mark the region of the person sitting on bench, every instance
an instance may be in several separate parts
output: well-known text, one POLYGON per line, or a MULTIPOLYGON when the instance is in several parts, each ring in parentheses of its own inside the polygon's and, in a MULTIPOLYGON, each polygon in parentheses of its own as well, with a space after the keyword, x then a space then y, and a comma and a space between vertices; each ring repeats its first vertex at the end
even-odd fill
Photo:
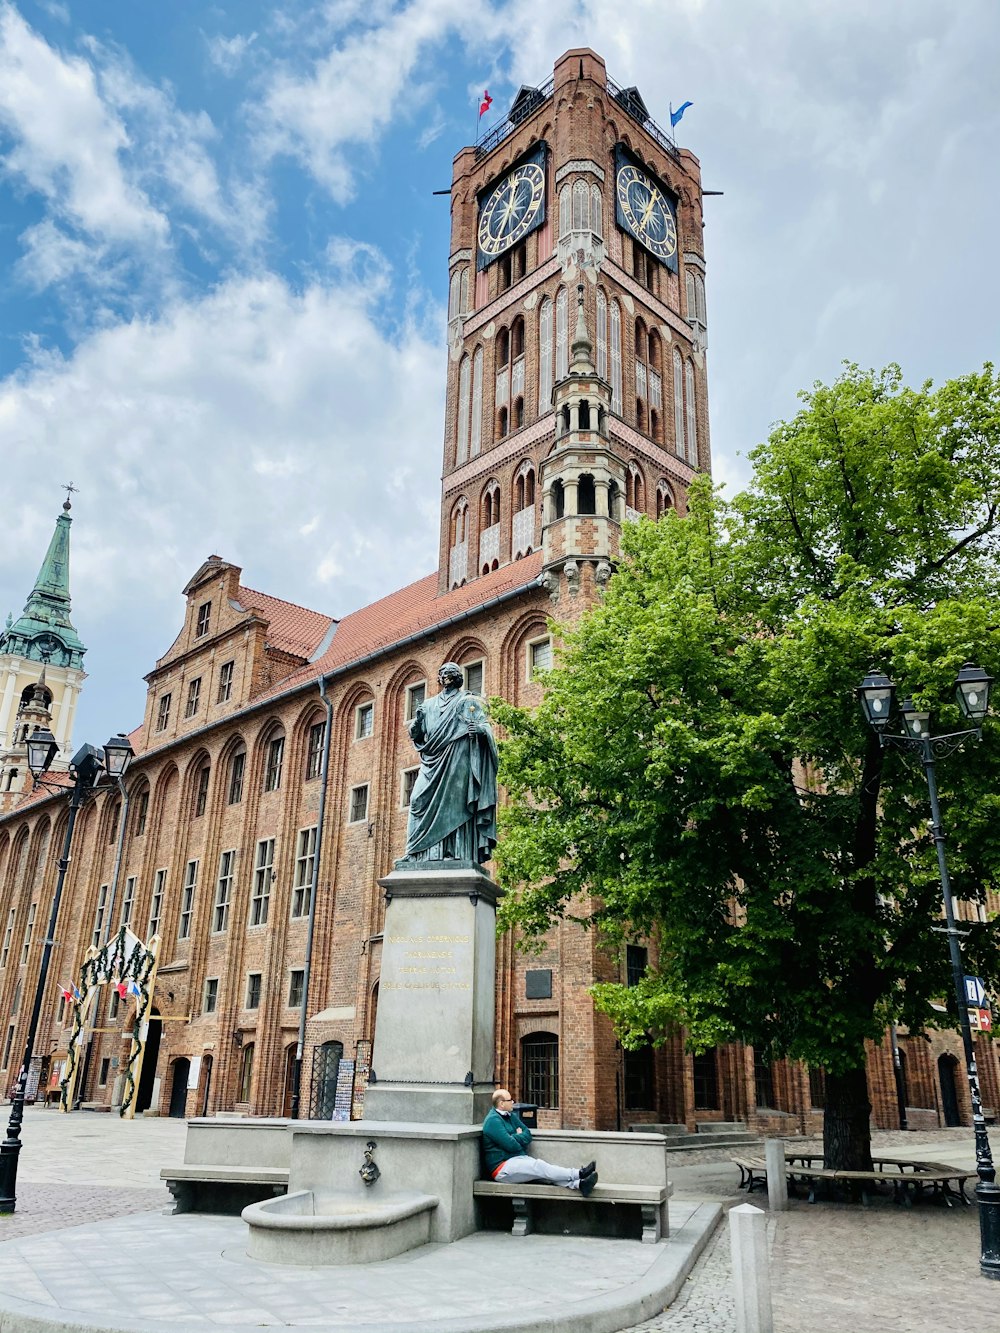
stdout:
POLYGON ((556 1166, 526 1154, 526 1150, 531 1141, 530 1131, 513 1109, 513 1098, 507 1089, 498 1089, 492 1096, 493 1107, 486 1117, 483 1126, 483 1144, 486 1169, 493 1180, 504 1183, 539 1183, 557 1185, 579 1190, 583 1197, 589 1197, 598 1181, 596 1162, 592 1161, 578 1169, 556 1166))

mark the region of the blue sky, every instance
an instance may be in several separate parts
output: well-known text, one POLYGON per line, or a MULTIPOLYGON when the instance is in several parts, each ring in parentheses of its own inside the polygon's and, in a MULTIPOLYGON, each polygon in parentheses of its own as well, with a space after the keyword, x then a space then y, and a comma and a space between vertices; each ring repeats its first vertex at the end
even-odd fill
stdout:
POLYGON ((563 49, 587 44, 604 55, 612 79, 639 87, 656 120, 667 123, 669 104, 692 100, 677 137, 701 158, 705 187, 726 192, 706 202, 711 416, 716 476, 732 490, 747 476, 742 455, 796 409, 796 391, 852 360, 871 366, 898 360, 910 381, 947 379, 996 356, 1000 278, 995 252, 1000 101, 995 94, 1000 8, 991 0, 949 6, 918 0, 638 0, 615 8, 595 1, 337 0, 311 4, 0 0, 0 616, 23 605, 63 497, 58 484, 74 481, 73 581, 75 622, 89 650, 76 739, 96 741, 142 717, 145 674, 177 633, 185 580, 212 551, 242 565, 246 584, 338 616, 429 571, 435 562, 446 349, 443 334, 449 225, 447 188, 452 155, 475 136, 477 100, 488 86, 499 119, 521 83, 542 84, 563 49))

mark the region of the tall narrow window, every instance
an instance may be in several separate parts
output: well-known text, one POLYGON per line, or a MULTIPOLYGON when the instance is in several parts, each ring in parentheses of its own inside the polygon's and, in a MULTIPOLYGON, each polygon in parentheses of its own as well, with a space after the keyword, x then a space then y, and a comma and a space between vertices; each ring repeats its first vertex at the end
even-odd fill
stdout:
POLYGON ((262 994, 262 974, 258 972, 250 972, 247 977, 247 987, 245 1009, 254 1010, 259 1008, 262 994))
POLYGON ((219 670, 217 697, 217 703, 227 702, 231 698, 235 664, 233 660, 222 664, 219 670))
POLYGON ((258 841, 257 848, 249 920, 250 926, 258 926, 267 924, 269 909, 269 898, 274 874, 273 867, 275 840, 271 838, 258 841))
POLYGON ((309 780, 320 777, 322 772, 322 764, 326 730, 326 721, 320 721, 310 726, 307 741, 307 750, 305 778, 309 780))
POLYGON ((553 303, 548 297, 541 301, 539 312, 539 362, 538 415, 543 415, 551 409, 553 384, 552 369, 553 343, 553 303))
POLYGON ((219 988, 219 978, 206 978, 203 1003, 203 1012, 207 1014, 215 1012, 217 1007, 219 988))
POLYGON ((287 1003, 289 1008, 300 1008, 303 1002, 304 969, 294 968, 289 971, 289 987, 287 1003))
POLYGON ((456 455, 456 463, 462 463, 467 461, 469 450, 471 373, 470 358, 466 355, 462 359, 459 372, 456 455))
POLYGON ((470 455, 474 457, 480 454, 482 435, 483 397, 483 350, 481 346, 475 350, 473 361, 472 390, 470 444, 470 455))
POLYGON ((171 694, 168 692, 161 696, 158 703, 156 726, 156 731, 160 732, 166 729, 169 723, 171 703, 171 694))
POLYGON ((227 930, 234 874, 235 850, 225 850, 220 855, 219 867, 213 911, 212 931, 217 934, 227 930))
POLYGON ((192 718, 197 714, 200 700, 201 678, 200 676, 189 681, 187 695, 185 710, 185 718, 192 718))
POLYGON ((310 908, 310 894, 314 871, 317 835, 317 826, 299 830, 297 844, 291 904, 291 917, 295 919, 308 916, 310 908))
POLYGON ((123 896, 120 925, 130 927, 134 908, 137 880, 136 876, 129 876, 126 880, 123 896))
POLYGON ((719 1110, 719 1105, 716 1050, 714 1047, 693 1057, 694 1106, 696 1110, 719 1110))
POLYGON ((159 869, 155 872, 151 896, 150 912, 147 935, 147 939, 158 933, 161 919, 166 878, 167 873, 166 869, 159 869))
POLYGON ((680 351, 675 347, 673 353, 673 380, 675 453, 680 457, 685 457, 684 426, 684 394, 683 361, 680 351))
POLYGON ((417 710, 424 701, 426 694, 426 682, 421 682, 406 687, 405 695, 405 706, 404 715, 406 721, 410 721, 415 717, 417 710))
POLYGON ((356 709, 355 718, 355 739, 365 739, 371 737, 373 733, 374 707, 373 702, 369 701, 359 705, 356 709))
POLYGON ((197 886, 198 860, 192 860, 187 863, 182 891, 178 931, 178 940, 184 940, 190 938, 192 926, 194 898, 197 886))
POLYGON ((349 822, 354 823, 359 823, 367 820, 369 788, 369 784, 362 784, 351 789, 350 795, 349 822))
POLYGON ((602 210, 602 194, 599 186, 595 184, 591 188, 591 229, 595 238, 601 239, 603 235, 602 210))
POLYGON ((608 375, 607 334, 607 299, 603 289, 598 288, 596 296, 596 369, 599 376, 606 380, 608 375))
POLYGON ((236 804, 242 801, 246 756, 245 749, 241 747, 232 756, 230 763, 229 779, 227 800, 230 805, 236 804))
POLYGON ((620 416, 622 412, 622 354, 621 331, 621 313, 618 301, 614 299, 610 305, 610 358, 612 399, 611 406, 613 412, 620 416))
POLYGON ((582 179, 574 181, 573 190, 573 230, 578 231, 590 230, 589 187, 586 181, 582 179))
POLYGON ((109 886, 105 884, 100 886, 95 914, 91 945, 96 948, 100 948, 103 942, 103 933, 109 886))
POLYGON ((2 949, 0 952, 0 968, 4 968, 8 960, 16 915, 15 909, 10 909, 4 935, 2 949))
POLYGON ((688 462, 697 466, 698 456, 696 402, 694 370, 692 362, 688 360, 685 365, 686 455, 688 462))
POLYGON ((279 735, 270 740, 267 747, 264 780, 264 792, 279 790, 281 784, 284 744, 284 735, 279 735))
POLYGON ((565 182, 562 187, 559 194, 559 235, 560 239, 568 237, 572 229, 572 188, 569 182, 565 182))
POLYGON ((556 367, 555 372, 556 382, 566 377, 568 373, 568 298, 566 288, 560 288, 556 298, 555 324, 556 328, 556 367))
POLYGON ((145 832, 149 805, 149 789, 145 787, 139 795, 134 819, 133 836, 138 837, 143 836, 145 832))
POLYGON ((196 637, 201 637, 208 633, 210 627, 211 607, 211 601, 203 603, 199 608, 197 618, 196 633, 196 637))
POLYGON ((193 817, 198 818, 205 814, 210 778, 210 768, 209 764, 204 764, 198 771, 196 782, 196 787, 193 808, 193 817))
POLYGON ((28 961, 36 913, 36 903, 30 903, 24 934, 20 962, 21 967, 26 965, 28 961))

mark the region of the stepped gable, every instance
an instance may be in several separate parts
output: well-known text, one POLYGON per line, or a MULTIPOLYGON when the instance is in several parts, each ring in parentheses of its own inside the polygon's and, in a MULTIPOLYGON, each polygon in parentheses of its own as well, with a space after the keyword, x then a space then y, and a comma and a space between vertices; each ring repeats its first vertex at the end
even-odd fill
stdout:
POLYGON ((239 609, 254 613, 267 622, 266 640, 269 647, 307 660, 311 659, 336 621, 329 616, 248 588, 241 585, 238 590, 239 609))

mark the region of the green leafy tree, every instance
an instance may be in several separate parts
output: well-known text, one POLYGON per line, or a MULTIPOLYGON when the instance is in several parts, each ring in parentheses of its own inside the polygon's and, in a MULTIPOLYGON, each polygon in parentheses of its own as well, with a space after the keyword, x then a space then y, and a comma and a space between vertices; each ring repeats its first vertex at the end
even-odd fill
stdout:
MULTIPOLYGON (((638 986, 598 985, 594 996, 628 1047, 682 1024, 693 1049, 740 1038, 769 1058, 790 1057, 827 1070, 825 1145, 829 1161, 844 1168, 871 1166, 865 1047, 895 1021, 915 1032, 956 1019, 931 1006, 951 994, 947 948, 940 933, 941 899, 923 770, 913 756, 883 750, 861 718, 854 690, 870 664, 879 664, 950 732, 964 725, 954 700, 954 676, 969 659, 1000 675, 997 499, 1000 494, 1000 385, 990 366, 938 388, 906 389, 897 367, 870 374, 849 366, 835 383, 804 393, 802 410, 754 451, 752 486, 728 504, 702 478, 691 488, 688 515, 627 526, 620 563, 602 602, 571 631, 540 708, 529 713, 495 701, 496 718, 507 728, 500 773, 510 797, 498 851, 499 875, 510 891, 501 918, 531 940, 562 915, 577 915, 615 941, 641 932, 657 941, 656 963, 638 986)), ((955 892, 980 903, 1000 882, 1000 734, 988 721, 983 738, 937 766, 955 892)), ((996 978, 1000 937, 993 921, 970 926, 965 946, 968 969, 996 978)))

